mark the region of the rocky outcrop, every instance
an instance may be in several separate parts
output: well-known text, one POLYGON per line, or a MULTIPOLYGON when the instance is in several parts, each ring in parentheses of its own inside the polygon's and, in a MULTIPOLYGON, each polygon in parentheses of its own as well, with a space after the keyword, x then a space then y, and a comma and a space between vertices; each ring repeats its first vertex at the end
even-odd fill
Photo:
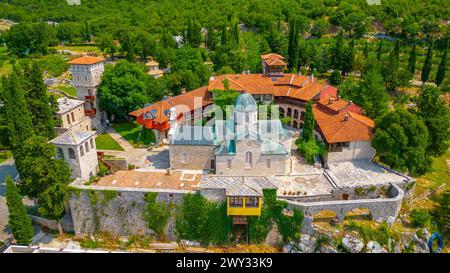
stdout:
POLYGON ((389 252, 378 243, 379 242, 373 241, 369 241, 366 245, 366 253, 387 253, 389 252))
POLYGON ((342 240, 342 245, 345 250, 351 253, 360 253, 362 250, 364 246, 364 243, 359 239, 355 237, 349 235, 345 235, 343 239, 342 240))

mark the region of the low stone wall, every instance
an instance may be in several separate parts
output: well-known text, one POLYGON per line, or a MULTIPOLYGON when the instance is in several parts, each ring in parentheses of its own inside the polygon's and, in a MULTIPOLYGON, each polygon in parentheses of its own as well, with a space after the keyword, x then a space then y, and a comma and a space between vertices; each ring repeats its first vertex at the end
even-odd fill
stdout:
POLYGON ((372 216, 373 220, 383 220, 388 218, 386 217, 396 217, 400 210, 404 194, 403 190, 398 186, 392 183, 389 192, 389 197, 387 198, 366 199, 344 200, 331 201, 311 202, 299 202, 290 200, 286 200, 288 203, 290 208, 298 208, 304 211, 306 216, 311 216, 321 211, 327 210, 334 211, 339 221, 341 222, 349 211, 359 208, 364 208, 369 210, 372 216))
POLYGON ((58 230, 61 235, 64 231, 61 225, 58 221, 48 219, 33 215, 29 215, 31 219, 33 224, 39 225, 46 228, 53 230, 58 230))
MULTIPOLYGON (((191 192, 187 191, 178 191, 174 190, 168 191, 144 189, 120 188, 115 189, 103 187, 91 186, 78 186, 72 190, 69 199, 69 203, 75 234, 93 234, 99 232, 107 232, 118 235, 150 235, 155 233, 148 228, 142 216, 146 204, 144 197, 147 192, 158 192, 157 200, 166 202, 167 205, 178 204, 182 199, 183 195, 191 192)), ((169 219, 169 222, 166 228, 166 237, 170 240, 176 239, 173 233, 173 219, 169 219)))
POLYGON ((102 159, 107 163, 111 165, 115 170, 128 170, 128 163, 127 159, 107 158, 102 159))

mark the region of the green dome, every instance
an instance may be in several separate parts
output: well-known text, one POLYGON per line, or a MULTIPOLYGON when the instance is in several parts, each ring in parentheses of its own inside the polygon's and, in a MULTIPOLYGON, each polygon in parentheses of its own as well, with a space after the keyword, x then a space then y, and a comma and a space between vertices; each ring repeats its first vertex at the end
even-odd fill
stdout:
POLYGON ((257 111, 257 104, 253 96, 247 93, 242 93, 237 97, 234 108, 236 110, 234 111, 246 112, 250 112, 257 111))

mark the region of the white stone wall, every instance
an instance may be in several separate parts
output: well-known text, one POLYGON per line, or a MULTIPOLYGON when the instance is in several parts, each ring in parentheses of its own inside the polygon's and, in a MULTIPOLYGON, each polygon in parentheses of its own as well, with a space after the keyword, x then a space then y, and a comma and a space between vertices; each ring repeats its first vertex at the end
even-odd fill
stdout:
POLYGON ((367 159, 371 159, 375 154, 375 149, 371 147, 370 141, 355 141, 350 143, 349 147, 342 147, 342 152, 328 152, 325 161, 329 164, 338 162, 342 162, 356 160, 367 159))
POLYGON ((288 166, 287 161, 290 157, 287 155, 262 155, 260 144, 253 140, 242 140, 236 142, 236 155, 232 156, 216 156, 216 174, 221 175, 246 176, 262 176, 282 174, 288 173, 287 166, 288 166), (246 152, 252 152, 252 165, 250 169, 246 165, 246 152), (270 159, 270 168, 267 167, 267 160, 270 159), (231 168, 228 168, 228 160, 231 160, 231 168))
POLYGON ((102 62, 96 64, 90 65, 72 65, 70 69, 72 74, 73 85, 76 87, 81 86, 95 86, 99 85, 104 70, 104 66, 102 62))
POLYGON ((90 130, 92 129, 91 122, 89 118, 85 116, 84 109, 84 105, 81 105, 63 114, 58 114, 59 120, 60 118, 62 122, 60 128, 63 128, 67 129, 71 128, 77 130, 90 130))

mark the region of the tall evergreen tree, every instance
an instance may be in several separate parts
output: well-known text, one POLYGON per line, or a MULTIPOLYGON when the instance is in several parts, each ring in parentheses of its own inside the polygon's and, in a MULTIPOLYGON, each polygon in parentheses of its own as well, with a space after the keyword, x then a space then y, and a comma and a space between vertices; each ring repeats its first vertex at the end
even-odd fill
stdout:
POLYGON ((365 114, 372 118, 376 118, 381 116, 388 111, 388 96, 386 92, 382 77, 379 71, 374 69, 368 71, 363 77, 363 79, 360 85, 360 89, 353 99, 357 103, 361 105, 365 111, 365 114))
POLYGON ((433 41, 431 41, 428 48, 426 57, 422 70, 421 79, 424 84, 427 80, 428 80, 432 65, 433 47, 433 41))
POLYGON ((382 56, 383 40, 381 40, 378 47, 377 52, 377 60, 380 61, 382 56))
POLYGON ((369 56, 369 44, 366 40, 363 52, 364 59, 367 60, 369 56))
POLYGON ((347 74, 351 71, 353 70, 354 62, 354 42, 353 40, 348 44, 350 45, 345 46, 343 53, 341 68, 342 70, 342 75, 346 75, 347 74))
POLYGON ((228 37, 227 28, 227 24, 224 23, 222 27, 221 40, 221 45, 223 46, 228 45, 228 37))
POLYGON ((345 55, 344 51, 345 52, 343 36, 343 32, 341 31, 337 37, 336 39, 336 43, 332 50, 332 54, 331 58, 332 62, 331 63, 334 69, 338 69, 342 70, 343 56, 345 55))
POLYGON ((314 118, 312 110, 312 101, 310 101, 306 104, 305 109, 305 115, 303 127, 302 129, 301 140, 305 142, 309 141, 313 139, 314 139, 314 118))
POLYGON ((36 61, 30 64, 28 63, 24 65, 24 76, 26 80, 24 83, 24 87, 26 95, 26 99, 28 110, 31 114, 33 127, 36 134, 46 137, 47 139, 51 139, 56 136, 54 128, 53 110, 48 96, 47 89, 43 81, 40 68, 36 61))
POLYGON ((447 62, 448 44, 448 37, 445 41, 444 46, 445 46, 444 51, 442 56, 441 61, 438 68, 435 80, 436 85, 439 86, 443 82, 447 68, 447 62))
POLYGON ((416 50, 416 44, 414 41, 414 43, 411 50, 410 56, 408 62, 408 70, 411 76, 411 78, 413 77, 415 72, 416 66, 416 59, 417 55, 416 50))
POLYGON ((297 23, 295 19, 291 19, 289 26, 289 33, 288 54, 288 67, 291 71, 296 68, 298 67, 299 51, 299 35, 298 30, 297 23))
POLYGON ((24 205, 22 201, 22 197, 15 183, 10 176, 6 176, 6 201, 9 213, 8 218, 8 226, 12 233, 18 244, 23 245, 29 245, 31 242, 34 235, 34 232, 31 220, 27 213, 26 207, 24 205))
POLYGON ((389 56, 389 61, 388 65, 384 67, 383 72, 384 70, 384 78, 387 90, 392 93, 394 93, 400 83, 399 67, 400 47, 400 42, 401 41, 397 40, 394 47, 389 56))
POLYGON ((217 40, 215 32, 213 27, 211 26, 210 26, 207 28, 208 32, 207 30, 206 42, 206 46, 210 51, 214 51, 216 49, 217 45, 217 40))
POLYGON ((232 36, 231 34, 232 40, 232 44, 235 49, 237 49, 239 48, 240 40, 240 35, 239 22, 237 18, 236 17, 233 21, 232 32, 232 36))
POLYGON ((16 166, 20 174, 23 171, 21 167, 21 161, 23 158, 23 149, 25 141, 31 136, 33 135, 32 119, 27 109, 28 109, 24 94, 21 88, 21 78, 22 78, 20 70, 15 66, 8 80, 4 80, 4 100, 10 144, 12 152, 16 162, 16 166))

